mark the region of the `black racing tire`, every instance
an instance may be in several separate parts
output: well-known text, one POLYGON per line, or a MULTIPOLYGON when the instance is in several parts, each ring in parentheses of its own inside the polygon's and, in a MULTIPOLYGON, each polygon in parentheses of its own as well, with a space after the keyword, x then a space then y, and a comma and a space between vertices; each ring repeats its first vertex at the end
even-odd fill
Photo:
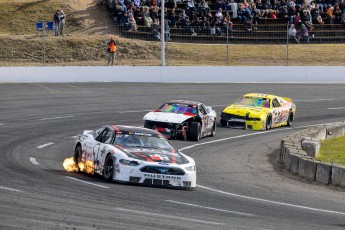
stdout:
POLYGON ((107 181, 111 181, 113 177, 114 171, 114 161, 112 155, 113 154, 108 154, 108 155, 105 160, 103 170, 103 174, 102 172, 103 178, 107 181))
POLYGON ((201 126, 199 122, 191 122, 190 128, 189 131, 189 136, 192 141, 199 141, 201 138, 201 126))
POLYGON ((271 114, 268 114, 266 120, 266 130, 267 130, 271 129, 272 125, 272 118, 271 114))
POLYGON ((152 129, 152 125, 150 121, 145 120, 144 124, 144 128, 152 129))
POLYGON ((292 126, 294 118, 294 115, 292 111, 291 112, 290 110, 289 115, 287 122, 287 126, 292 126))
POLYGON ((216 122, 214 122, 210 136, 213 137, 215 136, 216 132, 216 122))
POLYGON ((226 127, 227 125, 226 121, 222 119, 221 118, 220 123, 222 127, 226 127))
POLYGON ((78 169, 78 172, 81 172, 81 170, 78 164, 79 164, 80 161, 81 163, 82 151, 81 146, 77 146, 74 153, 74 161, 78 169))

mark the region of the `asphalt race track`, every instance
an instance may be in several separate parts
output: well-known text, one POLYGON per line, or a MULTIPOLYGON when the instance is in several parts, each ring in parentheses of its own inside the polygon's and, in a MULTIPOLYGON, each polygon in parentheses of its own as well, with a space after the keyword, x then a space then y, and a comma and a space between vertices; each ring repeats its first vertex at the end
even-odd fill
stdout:
POLYGON ((282 138, 303 128, 318 124, 345 121, 345 84, 173 84, 103 83, 45 84, 0 84, 0 229, 199 229, 314 229, 345 229, 345 189, 322 185, 315 182, 309 182, 287 173, 277 164, 277 152, 282 138), (195 159, 197 164, 197 189, 190 191, 108 183, 101 178, 82 174, 65 172, 62 165, 64 159, 73 156, 74 137, 85 129, 95 129, 104 124, 122 124, 143 126, 143 115, 168 100, 175 99, 186 99, 200 101, 213 107, 219 115, 222 109, 240 96, 250 92, 270 93, 293 98, 297 106, 296 118, 292 128, 280 128, 262 132, 218 127, 215 137, 203 139, 199 142, 172 141, 176 146, 195 159))

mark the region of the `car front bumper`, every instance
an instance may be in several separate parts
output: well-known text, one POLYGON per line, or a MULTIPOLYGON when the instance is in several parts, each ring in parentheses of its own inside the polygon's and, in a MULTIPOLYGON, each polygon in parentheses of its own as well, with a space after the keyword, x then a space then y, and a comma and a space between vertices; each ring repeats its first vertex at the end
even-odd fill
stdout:
MULTIPOLYGON (((115 171, 113 178, 114 181, 127 182, 137 184, 147 185, 151 186, 168 187, 192 189, 196 187, 196 171, 189 171, 185 170, 182 166, 178 166, 171 165, 175 168, 179 168, 182 172, 183 170, 183 175, 163 174, 146 172, 142 172, 141 169, 148 165, 132 166, 128 166, 116 164, 115 167, 115 171)), ((152 166, 157 166, 156 164, 152 166)))
POLYGON ((220 118, 220 122, 222 126, 226 127, 244 129, 261 130, 265 130, 266 125, 266 121, 260 119, 244 117, 239 116, 230 114, 224 114, 224 112, 220 118))

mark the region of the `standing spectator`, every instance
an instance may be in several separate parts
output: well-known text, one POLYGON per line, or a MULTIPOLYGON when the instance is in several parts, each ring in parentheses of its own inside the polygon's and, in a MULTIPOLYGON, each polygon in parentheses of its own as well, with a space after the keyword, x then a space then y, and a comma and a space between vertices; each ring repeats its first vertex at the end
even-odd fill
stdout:
POLYGON ((57 10, 55 14, 54 15, 55 31, 55 36, 59 36, 60 34, 60 28, 61 22, 60 24, 61 20, 60 15, 60 10, 57 10))
POLYGON ((300 43, 297 37, 297 32, 295 28, 295 25, 293 24, 292 23, 288 31, 288 35, 290 39, 297 43, 300 43))
POLYGON ((232 17, 234 18, 237 18, 237 10, 238 8, 237 3, 233 0, 229 0, 228 4, 226 9, 229 11, 230 9, 232 13, 232 17))
POLYGON ((65 20, 66 16, 64 12, 61 10, 60 11, 60 35, 64 36, 65 24, 65 20))
POLYGON ((113 37, 112 36, 109 42, 108 41, 108 46, 107 50, 108 54, 108 61, 107 65, 111 64, 110 63, 110 61, 112 66, 114 65, 114 61, 117 47, 116 48, 116 44, 113 37))

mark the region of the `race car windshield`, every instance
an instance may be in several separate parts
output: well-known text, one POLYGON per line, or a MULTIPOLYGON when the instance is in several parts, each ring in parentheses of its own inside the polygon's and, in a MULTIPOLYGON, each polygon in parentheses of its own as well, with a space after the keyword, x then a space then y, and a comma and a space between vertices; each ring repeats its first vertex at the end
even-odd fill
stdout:
POLYGON ((197 113, 197 111, 196 106, 184 104, 165 104, 159 108, 158 111, 163 112, 173 113, 182 114, 192 114, 196 115, 197 113))
POLYGON ((246 97, 241 97, 233 104, 237 105, 248 106, 257 107, 270 108, 270 100, 268 98, 264 98, 246 97))
POLYGON ((162 149, 172 152, 170 151, 175 151, 175 150, 171 145, 164 137, 143 135, 127 134, 117 134, 113 144, 118 145, 124 147, 138 147, 149 148, 162 149))

